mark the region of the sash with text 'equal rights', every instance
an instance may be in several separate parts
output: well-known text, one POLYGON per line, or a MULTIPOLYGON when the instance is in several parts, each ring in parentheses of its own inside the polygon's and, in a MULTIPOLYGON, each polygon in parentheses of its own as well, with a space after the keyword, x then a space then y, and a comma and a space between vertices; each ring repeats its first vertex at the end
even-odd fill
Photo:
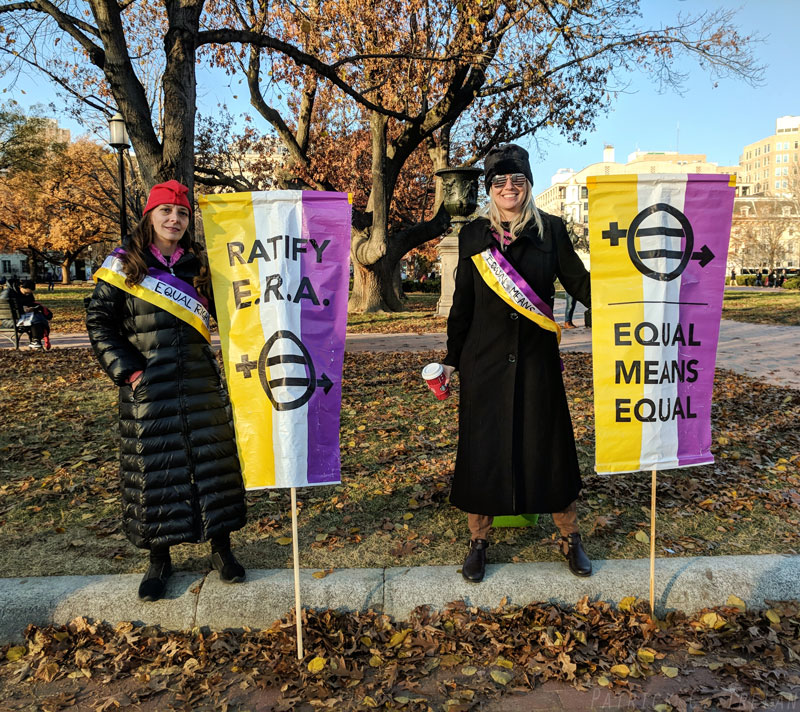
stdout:
POLYGON ((711 463, 711 402, 736 178, 726 175, 653 174, 588 177, 593 321, 592 337, 596 428, 596 472, 603 473, 667 469, 711 463))
POLYGON ((207 308, 208 304, 206 299, 199 295, 194 286, 175 276, 168 271, 151 267, 141 282, 130 286, 126 283, 127 276, 123 269, 124 249, 117 247, 108 255, 101 266, 91 277, 95 283, 101 279, 136 297, 154 304, 194 327, 210 343, 211 339, 209 329, 210 315, 207 308))
POLYGON ((348 295, 351 204, 348 193, 274 191, 203 196, 200 200, 227 380, 233 409, 238 450, 247 489, 334 484, 340 482, 339 428, 348 295))

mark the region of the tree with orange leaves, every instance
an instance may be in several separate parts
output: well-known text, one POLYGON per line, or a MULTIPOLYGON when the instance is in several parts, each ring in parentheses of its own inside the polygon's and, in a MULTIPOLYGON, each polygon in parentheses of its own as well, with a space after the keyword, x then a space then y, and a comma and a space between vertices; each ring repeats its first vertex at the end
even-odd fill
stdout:
POLYGON ((113 157, 91 141, 82 139, 51 153, 44 164, 9 173, 0 180, 0 243, 5 251, 18 251, 44 262, 60 266, 63 283, 69 282, 69 268, 90 245, 119 239, 119 225, 112 197, 117 190, 114 174, 113 157))

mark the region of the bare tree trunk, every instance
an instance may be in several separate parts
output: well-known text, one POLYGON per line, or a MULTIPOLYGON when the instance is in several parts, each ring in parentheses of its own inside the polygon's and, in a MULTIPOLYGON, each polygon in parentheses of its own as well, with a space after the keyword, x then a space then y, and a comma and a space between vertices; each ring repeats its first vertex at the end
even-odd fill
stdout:
POLYGON ((62 284, 71 284, 71 279, 69 271, 70 267, 73 263, 73 259, 68 256, 66 256, 60 265, 61 275, 61 280, 60 280, 62 284))
POLYGON ((348 306, 349 313, 370 313, 382 311, 401 311, 405 308, 395 291, 392 276, 398 262, 388 260, 384 257, 372 265, 364 265, 354 262, 354 283, 348 306))

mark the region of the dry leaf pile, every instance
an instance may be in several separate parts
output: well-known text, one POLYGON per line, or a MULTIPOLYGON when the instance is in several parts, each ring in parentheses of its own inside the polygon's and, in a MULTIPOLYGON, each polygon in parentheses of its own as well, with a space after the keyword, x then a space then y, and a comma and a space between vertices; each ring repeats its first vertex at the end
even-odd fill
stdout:
POLYGON ((389 710, 466 712, 504 693, 532 690, 549 680, 565 681, 579 690, 599 686, 637 698, 654 676, 675 681, 660 710, 717 709, 750 710, 779 701, 793 701, 800 686, 800 607, 797 602, 776 604, 766 611, 745 611, 743 602, 732 596, 727 607, 704 611, 691 617, 671 613, 665 621, 654 621, 644 612, 647 606, 625 598, 618 608, 584 599, 574 608, 537 604, 488 612, 455 603, 439 614, 419 607, 407 622, 395 622, 378 613, 304 612, 305 658, 297 661, 294 620, 284 618, 265 631, 215 632, 204 630, 176 633, 124 623, 115 628, 78 618, 65 627, 27 628, 25 645, 0 648, 0 682, 5 682, 5 700, 21 697, 43 682, 71 681, 70 692, 51 695, 41 709, 51 712, 77 703, 89 688, 94 691, 93 710, 117 709, 159 696, 159 709, 193 709, 205 702, 215 709, 236 709, 242 695, 273 690, 276 709, 353 710, 376 708, 389 710), (680 678, 701 667, 706 671, 706 685, 680 684, 680 678), (123 701, 106 693, 115 683, 134 679, 123 701))

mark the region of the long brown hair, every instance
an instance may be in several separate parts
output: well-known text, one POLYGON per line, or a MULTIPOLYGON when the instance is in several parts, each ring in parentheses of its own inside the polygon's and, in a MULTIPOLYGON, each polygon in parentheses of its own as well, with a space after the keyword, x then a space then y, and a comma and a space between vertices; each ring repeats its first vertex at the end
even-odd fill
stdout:
MULTIPOLYGON (((155 235, 151 219, 151 214, 150 210, 142 218, 133 231, 130 242, 125 248, 125 254, 123 258, 123 270, 127 276, 125 281, 128 288, 140 283, 149 271, 144 257, 153 243, 155 235)), ((178 243, 185 251, 190 252, 196 256, 200 263, 199 273, 193 280, 193 284, 200 294, 207 298, 211 298, 210 275, 206 254, 201 245, 192 240, 188 228, 178 243)))

